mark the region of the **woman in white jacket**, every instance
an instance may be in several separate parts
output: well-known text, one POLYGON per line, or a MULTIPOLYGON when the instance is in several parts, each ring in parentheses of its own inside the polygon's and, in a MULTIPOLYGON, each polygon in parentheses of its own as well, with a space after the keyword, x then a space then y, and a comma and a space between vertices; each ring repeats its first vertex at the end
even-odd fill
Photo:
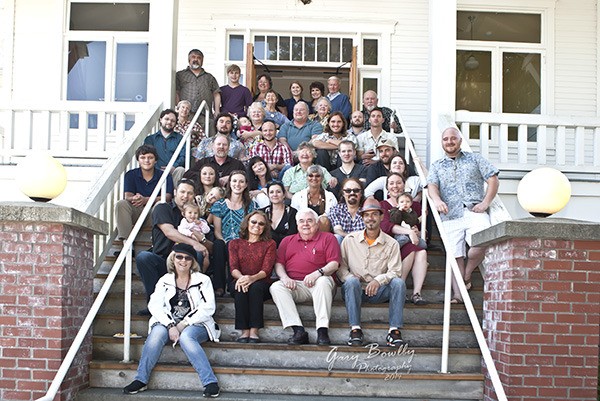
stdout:
POLYGON ((124 389, 124 393, 131 394, 146 390, 150 375, 160 356, 164 347, 170 339, 174 346, 179 343, 194 368, 198 373, 201 381, 205 388, 204 397, 218 397, 220 390, 216 378, 201 344, 206 341, 218 341, 220 331, 212 316, 216 309, 213 287, 209 277, 201 273, 196 257, 196 252, 192 246, 185 244, 176 244, 167 260, 167 274, 160 278, 150 299, 148 308, 152 316, 149 323, 150 328, 148 337, 144 345, 135 380, 124 389))

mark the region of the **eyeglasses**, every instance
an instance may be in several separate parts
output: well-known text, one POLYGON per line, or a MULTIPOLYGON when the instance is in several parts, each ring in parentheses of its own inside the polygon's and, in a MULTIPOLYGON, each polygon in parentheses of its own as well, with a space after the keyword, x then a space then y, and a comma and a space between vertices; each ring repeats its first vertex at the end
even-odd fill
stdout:
POLYGON ((257 224, 262 227, 266 225, 266 223, 262 221, 253 220, 249 220, 250 224, 255 225, 257 224))
POLYGON ((323 177, 319 174, 310 174, 309 173, 308 178, 320 178, 323 177))
POLYGON ((175 254, 175 259, 180 260, 191 261, 194 259, 190 256, 188 255, 184 255, 178 254, 176 256, 175 254))
POLYGON ((358 194, 359 193, 361 192, 361 189, 357 188, 347 188, 343 189, 343 192, 347 194, 354 193, 358 194))

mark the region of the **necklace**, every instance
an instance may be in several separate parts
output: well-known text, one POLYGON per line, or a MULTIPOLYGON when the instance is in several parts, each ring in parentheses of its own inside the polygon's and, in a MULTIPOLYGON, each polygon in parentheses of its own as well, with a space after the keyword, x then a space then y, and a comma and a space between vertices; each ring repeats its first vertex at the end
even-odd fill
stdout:
POLYGON ((184 296, 187 297, 187 293, 191 277, 192 276, 188 276, 186 284, 184 289, 182 289, 178 287, 180 291, 179 292, 178 302, 178 306, 183 306, 184 296))
POLYGON ((342 173, 347 177, 345 178, 350 178, 351 170, 350 172, 346 172, 346 171, 343 166, 340 166, 339 168, 342 173))

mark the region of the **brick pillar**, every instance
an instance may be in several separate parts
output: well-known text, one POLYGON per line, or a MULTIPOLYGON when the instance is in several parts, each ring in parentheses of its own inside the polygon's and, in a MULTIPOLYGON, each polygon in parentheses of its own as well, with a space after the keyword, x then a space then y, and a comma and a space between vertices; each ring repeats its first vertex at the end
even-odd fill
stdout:
MULTIPOLYGON (((93 234, 107 233, 107 224, 95 218, 75 210, 50 204, 30 203, 0 203, 0 400, 34 400, 45 394, 93 301, 93 234)), ((88 367, 92 352, 91 337, 89 335, 73 363, 55 400, 73 400, 76 392, 88 385, 88 367)))
MULTIPOLYGON (((486 338, 509 400, 597 400, 599 340, 600 328, 600 224, 562 219, 536 219, 532 218, 501 223, 474 236, 474 244, 488 246, 485 279, 483 326, 486 338)), ((491 381, 485 369, 484 400, 497 400, 491 381)))

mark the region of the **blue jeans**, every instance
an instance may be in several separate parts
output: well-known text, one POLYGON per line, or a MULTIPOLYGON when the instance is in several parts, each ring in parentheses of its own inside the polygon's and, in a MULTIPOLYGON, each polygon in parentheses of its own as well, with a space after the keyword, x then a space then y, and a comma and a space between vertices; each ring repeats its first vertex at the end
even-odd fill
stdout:
MULTIPOLYGON (((167 273, 166 260, 159 255, 148 251, 141 251, 136 257, 136 265, 147 295, 147 301, 149 301, 151 295, 154 291, 157 283, 160 278, 167 273)), ((198 264, 202 267, 204 257, 202 253, 197 252, 198 264)))
MULTIPOLYGON (((180 334, 179 344, 194 368, 197 372, 203 385, 205 386, 211 383, 216 383, 217 379, 213 372, 208 359, 200 343, 208 341, 209 337, 206 328, 200 325, 187 326, 180 334)), ((142 355, 138 366, 138 370, 135 379, 147 384, 149 380, 151 372, 158 361, 165 345, 170 341, 167 328, 160 324, 153 326, 147 338, 142 351, 142 355)))
POLYGON ((404 281, 400 278, 393 278, 388 284, 380 286, 377 293, 373 297, 368 297, 362 288, 360 280, 353 276, 349 276, 342 286, 342 294, 346 307, 349 318, 349 324, 352 326, 359 326, 361 321, 361 304, 364 300, 369 303, 383 303, 389 300, 389 322, 391 327, 402 327, 403 323, 403 311, 406 293, 406 286, 404 281))

